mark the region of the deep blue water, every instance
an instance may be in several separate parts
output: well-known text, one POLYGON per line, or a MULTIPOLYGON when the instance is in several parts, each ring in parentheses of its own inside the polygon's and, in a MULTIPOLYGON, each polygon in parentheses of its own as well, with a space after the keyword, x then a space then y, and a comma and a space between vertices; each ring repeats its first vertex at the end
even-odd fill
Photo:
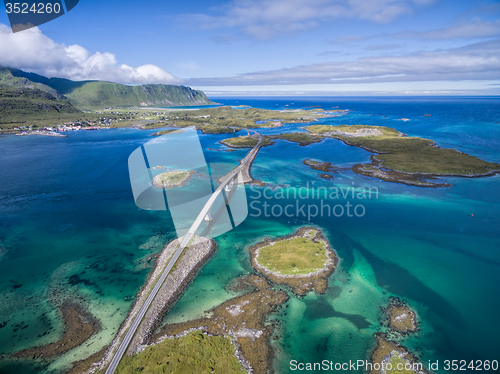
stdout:
MULTIPOLYGON (((443 178, 452 188, 429 189, 389 183, 343 171, 327 182, 301 162, 307 158, 329 161, 346 168, 369 159, 370 153, 331 139, 305 147, 282 140, 261 150, 252 169, 252 176, 275 187, 377 188, 378 196, 371 199, 346 198, 332 203, 363 205, 366 214, 361 217, 311 217, 310 223, 305 217, 256 216, 256 209, 249 209, 250 216, 236 229, 218 238, 219 249, 167 317, 166 322, 200 316, 204 311, 231 297, 224 287, 232 278, 251 271, 246 248, 263 237, 284 235, 305 224, 313 224, 322 228, 341 259, 338 271, 331 276, 329 291, 324 295, 310 294, 303 298, 290 297, 287 308, 272 317, 282 322, 279 341, 273 341, 277 354, 275 365, 279 372, 287 372, 288 360, 317 361, 327 359, 339 362, 367 358, 374 343, 373 333, 379 330, 380 308, 390 295, 402 297, 417 311, 422 326, 418 336, 406 339, 403 344, 422 357, 423 362, 450 359, 499 359, 500 329, 497 324, 500 307, 497 288, 500 283, 500 177, 476 178, 443 178)), ((80 297, 101 321, 103 328, 84 348, 79 348, 49 363, 1 359, 0 372, 15 373, 59 372, 76 359, 85 357, 107 344, 122 321, 151 267, 147 258, 176 236, 169 213, 139 210, 134 204, 127 168, 127 158, 133 150, 151 139, 149 130, 121 129, 70 133, 67 138, 3 136, 0 140, 0 322, 7 322, 0 330, 0 354, 8 354, 24 348, 58 340, 63 328, 56 308, 57 300, 67 297, 80 297)), ((350 109, 346 115, 320 121, 324 123, 380 125, 392 127, 409 135, 430 138, 443 147, 452 147, 492 162, 500 162, 500 97, 380 98, 292 98, 213 98, 224 105, 248 105, 265 109, 324 108, 350 109)), ((228 135, 199 135, 207 161, 236 163, 247 151, 219 152, 225 148, 215 143, 228 135)), ((261 130, 262 134, 294 131, 304 125, 286 124, 283 128, 261 130)), ((255 198, 262 189, 247 187, 249 203, 264 200, 255 198)), ((269 204, 283 206, 296 200, 269 199, 269 204)), ((303 204, 321 204, 320 198, 308 198, 303 204)))

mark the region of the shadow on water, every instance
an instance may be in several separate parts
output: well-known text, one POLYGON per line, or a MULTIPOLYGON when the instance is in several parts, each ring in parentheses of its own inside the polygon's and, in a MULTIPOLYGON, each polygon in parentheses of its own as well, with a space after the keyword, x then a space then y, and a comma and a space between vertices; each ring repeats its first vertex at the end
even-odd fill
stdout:
POLYGON ((424 305, 433 305, 432 310, 442 318, 458 328, 463 327, 465 322, 454 306, 436 292, 431 289, 414 276, 407 270, 393 263, 382 260, 364 247, 347 236, 343 236, 344 242, 348 247, 359 251, 370 264, 374 271, 379 286, 384 288, 396 295, 413 300, 424 305))
POLYGON ((334 317, 343 318, 349 321, 355 325, 359 329, 365 329, 370 327, 371 325, 363 316, 356 314, 349 314, 341 312, 336 311, 323 297, 322 299, 316 300, 306 301, 307 308, 304 314, 304 318, 311 320, 311 321, 324 318, 330 318, 334 317))

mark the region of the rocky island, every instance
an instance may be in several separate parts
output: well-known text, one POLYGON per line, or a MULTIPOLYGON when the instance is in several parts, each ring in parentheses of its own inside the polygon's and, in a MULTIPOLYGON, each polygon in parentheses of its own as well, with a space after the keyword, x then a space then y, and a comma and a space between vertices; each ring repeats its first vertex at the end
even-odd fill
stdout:
POLYGON ((404 334, 413 333, 418 330, 418 325, 417 325, 415 312, 410 309, 402 299, 392 297, 388 307, 383 310, 386 315, 388 319, 388 327, 400 333, 404 334))
MULTIPOLYGON (((191 177, 194 173, 194 171, 169 171, 156 175, 153 180, 153 184, 155 187, 163 189, 183 186, 191 177)), ((154 168, 159 168, 158 166, 154 168)))
POLYGON ((376 333, 377 345, 371 356, 373 367, 369 372, 369 374, 379 374, 383 373, 398 374, 429 374, 422 363, 404 347, 388 340, 385 334, 376 333))
POLYGON ((275 284, 283 284, 291 287, 294 293, 298 295, 304 295, 313 290, 320 294, 326 292, 328 285, 327 277, 336 269, 337 258, 327 241, 323 236, 320 230, 312 227, 303 227, 290 236, 272 241, 268 239, 249 248, 252 266, 275 284))
POLYGON ((371 357, 371 362, 373 366, 368 374, 392 373, 390 374, 428 374, 427 368, 407 349, 399 343, 404 337, 419 330, 417 325, 415 312, 409 308, 404 300, 396 297, 390 297, 388 306, 381 308, 385 319, 382 323, 386 332, 378 332, 375 334, 376 342, 376 346, 372 352, 371 357))
POLYGON ((338 167, 333 164, 329 162, 323 162, 310 159, 307 159, 303 161, 303 164, 309 166, 311 169, 320 171, 324 172, 319 175, 319 176, 324 179, 329 179, 333 178, 333 175, 326 173, 338 174, 339 171, 348 169, 349 168, 344 168, 338 167))

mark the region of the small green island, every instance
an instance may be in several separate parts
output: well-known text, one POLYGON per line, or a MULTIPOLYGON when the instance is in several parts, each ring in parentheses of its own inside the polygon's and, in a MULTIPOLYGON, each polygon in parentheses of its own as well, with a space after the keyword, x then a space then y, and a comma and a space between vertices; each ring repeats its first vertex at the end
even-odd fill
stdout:
POLYGON ((309 166, 311 169, 324 172, 319 175, 319 176, 324 179, 329 179, 333 178, 333 175, 326 173, 339 174, 337 173, 341 170, 345 170, 347 168, 341 168, 336 166, 329 162, 323 162, 310 159, 307 159, 303 161, 303 164, 309 166))
MULTIPOLYGON (((153 178, 153 182, 152 182, 155 187, 163 189, 183 186, 191 177, 194 173, 194 171, 169 171, 157 175, 153 178)), ((157 168, 162 168, 160 167, 154 167, 157 168)))
POLYGON ((250 248, 252 266, 275 284, 283 284, 292 288, 294 293, 298 295, 304 295, 314 289, 319 294, 326 292, 328 285, 327 278, 334 270, 338 259, 327 241, 323 236, 320 230, 312 227, 303 227, 291 236, 272 241, 266 240, 250 248))
MULTIPOLYGON (((220 143, 229 147, 234 148, 252 148, 258 144, 258 140, 256 137, 249 135, 241 136, 224 139, 220 143)), ((267 146, 273 144, 267 137, 263 136, 261 142, 261 146, 267 146)))

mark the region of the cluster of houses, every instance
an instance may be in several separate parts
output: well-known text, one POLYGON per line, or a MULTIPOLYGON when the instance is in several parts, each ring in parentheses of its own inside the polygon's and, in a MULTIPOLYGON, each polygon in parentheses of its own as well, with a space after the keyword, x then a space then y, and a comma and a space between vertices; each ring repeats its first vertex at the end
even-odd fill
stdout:
MULTIPOLYGON (((88 130, 98 130, 102 128, 102 127, 94 122, 79 122, 69 122, 52 127, 47 126, 42 129, 38 129, 34 130, 32 126, 25 127, 27 126, 14 127, 14 130, 19 130, 18 135, 25 135, 33 133, 41 134, 46 133, 53 133, 69 131, 88 130)), ((108 124, 104 126, 110 126, 108 124)))
POLYGON ((63 135, 59 133, 54 131, 39 130, 36 130, 32 131, 21 131, 15 135, 21 136, 34 135, 41 135, 57 137, 65 137, 68 135, 63 135))
POLYGON ((14 127, 14 130, 25 131, 57 131, 61 132, 66 131, 89 130, 98 130, 102 128, 102 127, 93 124, 85 126, 79 125, 67 124, 63 124, 65 125, 59 125, 56 127, 45 127, 42 129, 33 130, 31 126, 27 128, 23 126, 24 127, 14 127))
POLYGON ((93 122, 88 122, 87 125, 82 125, 76 124, 69 122, 71 123, 66 123, 62 125, 58 125, 57 128, 55 128, 45 127, 45 130, 52 131, 69 131, 88 130, 98 130, 102 128, 93 122))

